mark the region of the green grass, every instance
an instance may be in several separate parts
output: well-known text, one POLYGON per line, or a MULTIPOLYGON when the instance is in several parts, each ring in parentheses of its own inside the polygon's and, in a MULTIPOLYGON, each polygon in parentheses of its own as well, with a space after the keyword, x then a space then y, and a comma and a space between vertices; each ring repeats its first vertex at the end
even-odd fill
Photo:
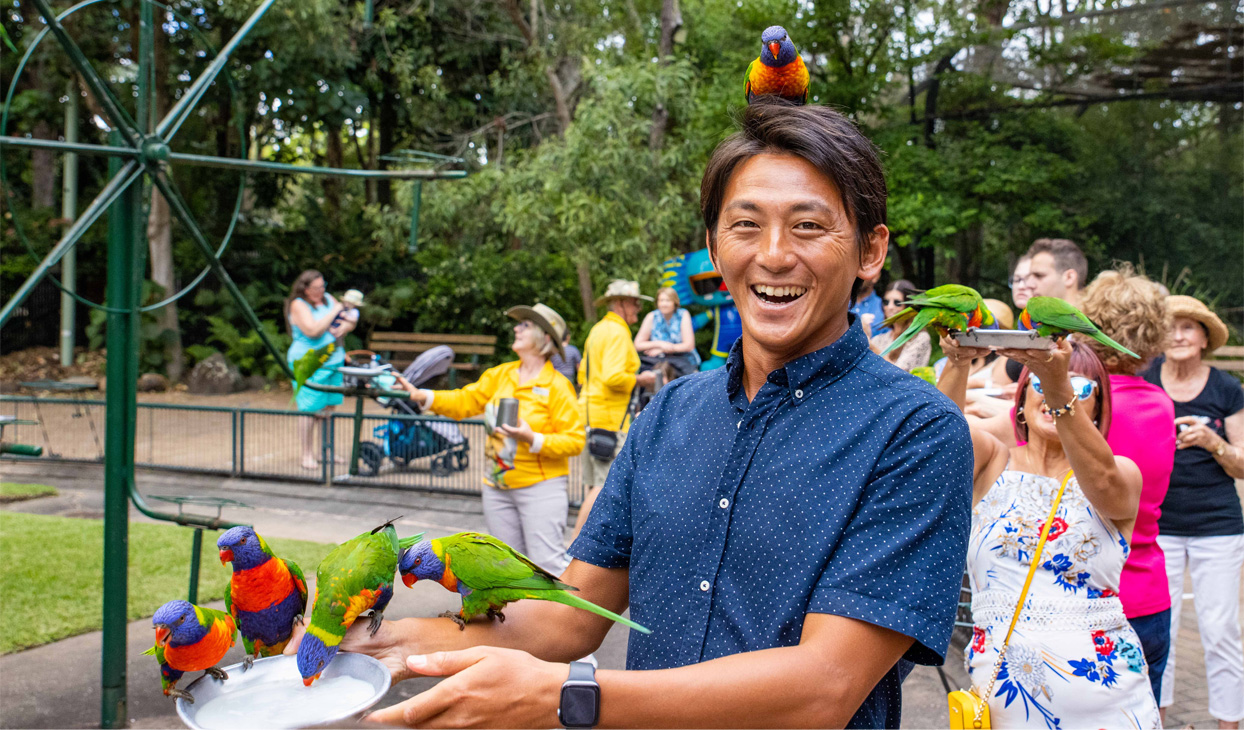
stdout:
POLYGON ((54 487, 38 484, 21 484, 6 482, 0 482, 0 502, 15 501, 45 496, 54 496, 59 493, 54 487))
MULTIPOLYGON (((0 655, 101 628, 103 521, 0 512, 0 655)), ((170 600, 186 597, 193 529, 169 524, 131 523, 129 535, 129 583, 127 616, 131 620, 152 615, 159 606, 170 600)), ((215 542, 220 532, 204 531, 198 599, 201 604, 221 599, 229 578, 229 568, 220 564, 215 542)), ((320 561, 334 545, 295 540, 268 540, 275 554, 298 563, 310 577, 320 561)))

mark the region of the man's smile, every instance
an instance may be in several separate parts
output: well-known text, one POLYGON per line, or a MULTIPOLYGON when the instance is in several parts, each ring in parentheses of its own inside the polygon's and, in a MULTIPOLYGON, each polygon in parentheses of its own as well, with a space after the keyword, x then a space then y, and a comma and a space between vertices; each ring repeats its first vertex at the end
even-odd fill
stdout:
POLYGON ((755 284, 750 287, 753 294, 764 303, 774 305, 784 305, 795 301, 801 297, 808 291, 807 287, 790 285, 780 286, 761 284, 755 284))

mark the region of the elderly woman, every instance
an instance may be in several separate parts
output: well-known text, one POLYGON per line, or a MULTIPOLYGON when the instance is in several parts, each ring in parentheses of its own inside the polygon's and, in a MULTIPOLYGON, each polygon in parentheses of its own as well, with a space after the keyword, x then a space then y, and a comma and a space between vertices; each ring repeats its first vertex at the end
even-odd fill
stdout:
MULTIPOLYGON (((907 372, 928 365, 931 354, 931 340, 927 331, 922 331, 902 346, 883 356, 888 361, 907 372)), ((903 303, 919 291, 912 283, 904 279, 900 279, 891 283, 886 289, 882 297, 883 317, 888 318, 903 310, 903 303)), ((880 354, 900 335, 904 332, 911 320, 895 324, 880 334, 870 337, 869 345, 872 350, 880 354)))
POLYGON ((545 304, 512 307, 506 314, 517 321, 512 348, 519 358, 486 370, 477 382, 455 391, 416 390, 406 379, 398 379, 416 404, 431 412, 458 420, 486 414, 486 421, 493 421, 500 399, 518 399, 518 426, 499 425, 489 437, 485 451, 492 470, 485 478, 482 497, 486 530, 555 575, 560 575, 569 562, 563 540, 568 508, 568 459, 581 453, 585 443, 585 429, 573 385, 552 367, 550 357, 561 352, 566 325, 562 317, 545 304))
MULTIPOLYGON (((1112 428, 1110 383, 1098 357, 1086 346, 1063 339, 1047 351, 1003 350, 999 353, 1023 364, 1012 425, 1023 444, 1010 447, 977 426, 971 429, 974 451, 973 516, 968 555, 968 570, 972 586, 973 640, 964 659, 975 689, 988 704, 993 727, 1158 727, 1159 714, 1149 683, 1139 639, 1127 621, 1118 594, 1142 488, 1141 472, 1132 460, 1112 453, 1105 436, 1112 428), (1041 533, 1062 483, 1066 485, 1035 575, 1004 656, 1000 653, 1041 533)), ((953 339, 941 339, 948 361, 937 387, 963 407, 970 363, 986 351, 959 347, 953 339)))
POLYGON ((656 297, 656 309, 646 315, 634 340, 635 346, 645 364, 650 368, 656 368, 663 362, 668 363, 681 375, 691 374, 699 367, 701 360, 695 348, 695 337, 690 314, 680 306, 680 300, 676 291, 671 287, 665 287, 658 290, 656 297))
MULTIPOLYGON (((1174 402, 1177 443, 1169 490, 1161 506, 1158 543, 1163 551, 1171 604, 1170 635, 1177 635, 1186 571, 1191 573, 1199 630, 1202 638, 1209 689, 1209 714, 1218 719, 1218 728, 1237 728, 1244 717, 1244 651, 1241 647, 1239 600, 1241 570, 1244 565, 1244 519, 1233 479, 1244 478, 1244 392, 1235 378, 1204 363, 1204 356, 1226 343, 1228 333, 1225 324, 1198 299, 1177 294, 1166 299, 1172 322, 1166 352, 1144 374, 1149 382, 1164 389, 1174 402)), ((1173 644, 1162 682, 1161 707, 1173 704, 1175 657, 1173 644)))
MULTIPOLYGON (((331 344, 355 328, 357 322, 344 318, 334 327, 334 321, 345 307, 328 294, 323 276, 317 270, 306 270, 298 276, 285 303, 285 314, 292 337, 292 343, 287 353, 287 363, 291 366, 307 352, 331 344)), ((299 428, 302 447, 302 467, 306 469, 319 469, 319 461, 313 447, 314 441, 313 433, 318 420, 329 416, 336 405, 341 404, 343 400, 341 393, 327 393, 301 386, 296 395, 295 402, 298 410, 314 417, 300 420, 299 428)), ((343 378, 336 368, 344 363, 344 350, 338 346, 324 364, 306 382, 314 384, 340 386, 343 378)))

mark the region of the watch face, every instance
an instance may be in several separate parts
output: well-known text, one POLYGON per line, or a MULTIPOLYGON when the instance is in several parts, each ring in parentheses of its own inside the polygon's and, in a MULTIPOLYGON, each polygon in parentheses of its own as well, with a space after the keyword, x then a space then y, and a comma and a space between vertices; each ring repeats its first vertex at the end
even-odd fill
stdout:
POLYGON ((563 685, 561 693, 561 700, 559 713, 562 724, 566 727, 588 728, 594 726, 598 720, 599 696, 599 686, 586 685, 563 685))

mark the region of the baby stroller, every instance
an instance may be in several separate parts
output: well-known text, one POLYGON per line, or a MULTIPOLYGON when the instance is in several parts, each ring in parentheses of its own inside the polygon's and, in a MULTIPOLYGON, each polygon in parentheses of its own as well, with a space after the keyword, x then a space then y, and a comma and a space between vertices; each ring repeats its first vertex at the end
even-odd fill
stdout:
MULTIPOLYGON (((373 434, 379 440, 359 443, 359 475, 364 476, 376 475, 386 457, 399 469, 407 468, 415 459, 431 457, 431 474, 444 477, 469 467, 469 442, 457 424, 445 421, 416 421, 404 419, 394 419, 375 428, 373 434)), ((440 345, 431 348, 418 356, 403 372, 403 376, 417 388, 447 372, 454 358, 454 351, 449 346, 440 345)), ((397 414, 405 416, 418 415, 418 410, 407 399, 377 398, 379 402, 397 414)), ((382 374, 372 380, 377 386, 391 388, 397 381, 392 375, 382 374)))

